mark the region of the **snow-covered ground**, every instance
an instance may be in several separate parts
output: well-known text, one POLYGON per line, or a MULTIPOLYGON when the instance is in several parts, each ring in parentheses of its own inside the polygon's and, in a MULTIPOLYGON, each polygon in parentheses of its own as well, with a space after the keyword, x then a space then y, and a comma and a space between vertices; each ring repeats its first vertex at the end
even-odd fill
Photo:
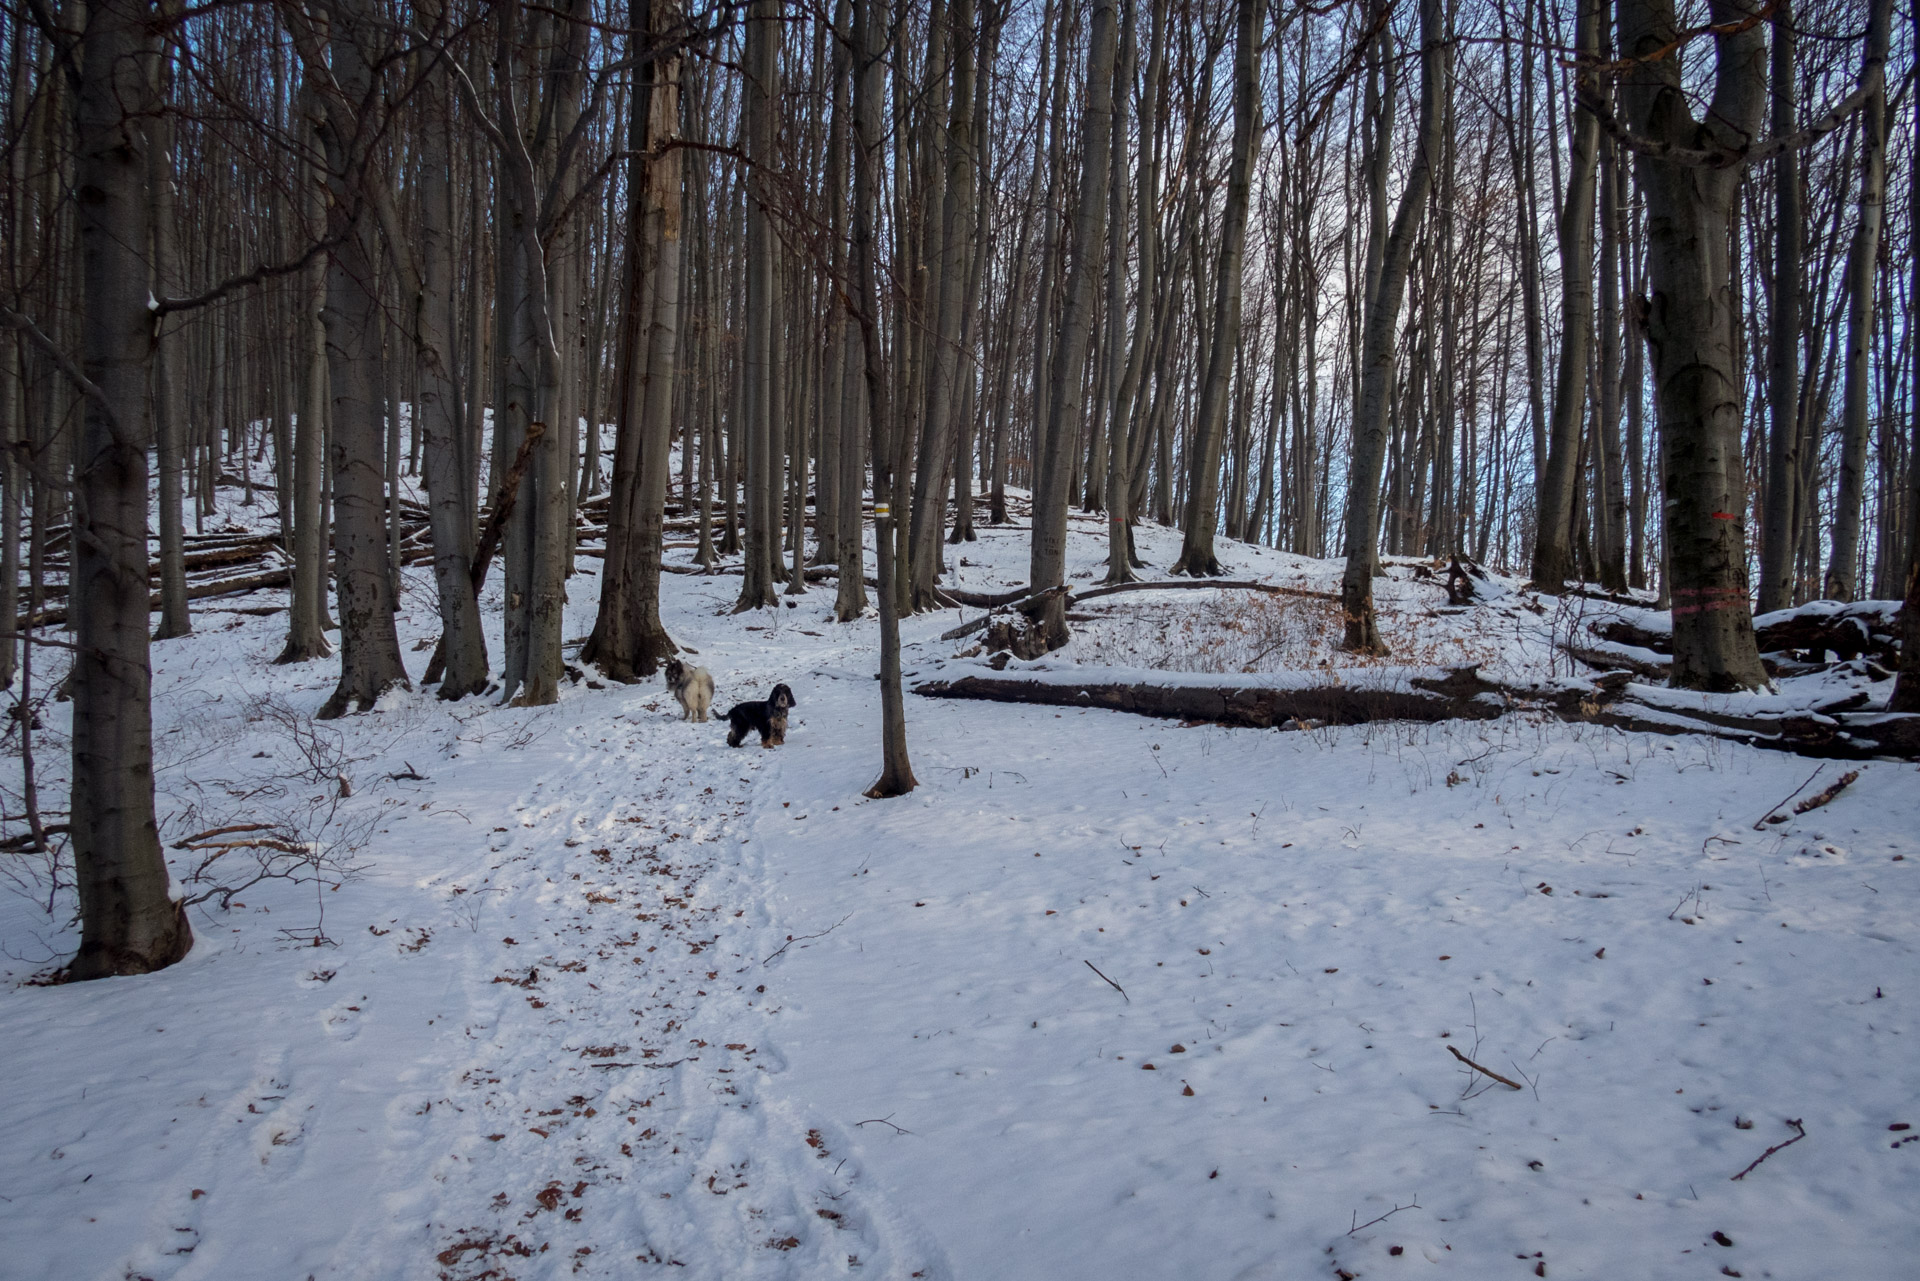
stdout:
MULTIPOLYGON (((358 869, 322 884, 271 881, 195 908, 192 956, 159 975, 57 988, 28 983, 72 949, 71 903, 30 856, 2 855, 0 1039, 0 1278, 38 1279, 556 1277, 1085 1279, 1383 1277, 1910 1278, 1920 1266, 1920 1129, 1920 940, 1920 781, 1912 764, 1874 761, 1829 807, 1755 830, 1790 794, 1818 792, 1842 768, 1698 737, 1651 737, 1532 719, 1264 733, 1068 709, 907 699, 916 792, 878 803, 860 795, 879 770, 875 625, 831 623, 831 582, 775 611, 730 615, 737 578, 665 577, 669 626, 716 675, 719 708, 788 682, 799 699, 783 749, 726 748, 723 724, 686 724, 661 686, 569 685, 558 706, 524 710, 395 691, 378 712, 315 726, 334 664, 273 668, 285 619, 197 610, 198 637, 155 645, 160 810, 169 842, 241 821, 289 824, 358 869), (1524 1088, 1476 1075, 1451 1049, 1524 1088)), ((1197 591, 1100 599, 1061 660, 1190 671, 1267 671, 1343 663, 1316 602, 1197 591)), ((1465 614, 1399 568, 1381 588, 1396 663, 1476 662, 1547 676, 1567 620, 1505 585, 1465 614)), ((1025 532, 985 529, 950 581, 986 591, 1024 578, 1025 532)), ((1328 590, 1338 566, 1230 544, 1232 574, 1328 590)), ((970 642, 938 642, 952 613, 906 620, 906 670, 924 679, 970 642)), ((436 631, 425 569, 406 592, 401 638, 416 676, 436 631)), ((64 798, 63 704, 40 739, 44 795, 64 798)), ((1101 524, 1075 521, 1071 572, 1098 577, 1101 524)), ((590 626, 598 562, 582 559, 566 635, 590 626)), ((1141 554, 1164 567, 1178 539, 1144 528, 1141 554)), ((184 876, 206 852, 169 851, 184 876)))

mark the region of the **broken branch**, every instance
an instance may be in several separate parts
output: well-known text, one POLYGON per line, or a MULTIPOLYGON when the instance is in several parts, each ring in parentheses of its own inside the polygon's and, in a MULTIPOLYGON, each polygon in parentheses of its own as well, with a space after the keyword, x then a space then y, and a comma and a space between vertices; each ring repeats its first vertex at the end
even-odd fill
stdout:
POLYGON ((1796 815, 1803 814, 1822 807, 1834 800, 1839 794, 1859 777, 1859 771, 1849 771, 1841 776, 1830 786, 1796 805, 1793 810, 1796 815))
POLYGON ((1502 1075, 1492 1071, 1479 1064, 1461 1052, 1456 1047, 1449 1045, 1448 1050, 1456 1059, 1486 1076, 1517 1091, 1524 1090, 1523 1086, 1502 1075))
POLYGON ((1790 1119, 1785 1122, 1797 1130, 1795 1137, 1770 1147, 1744 1169, 1731 1177, 1729 1181, 1740 1181, 1749 1173, 1772 1155, 1806 1137, 1806 1133, 1802 1121, 1797 1119, 1790 1119))
POLYGON ((1083 958, 1083 963, 1096 974, 1122 995, 1124 1000, 1130 1004, 1130 999, 1122 987, 1107 976, 1096 967, 1090 961, 1083 958))

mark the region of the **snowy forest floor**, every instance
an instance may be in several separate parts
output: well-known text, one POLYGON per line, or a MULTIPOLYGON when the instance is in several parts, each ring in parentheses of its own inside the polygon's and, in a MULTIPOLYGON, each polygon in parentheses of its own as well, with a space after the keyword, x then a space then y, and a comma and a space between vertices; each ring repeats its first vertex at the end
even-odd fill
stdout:
MULTIPOLYGON (((329 883, 272 881, 194 907, 195 951, 162 974, 59 988, 33 984, 76 945, 71 898, 36 856, 0 854, 0 1063, 0 1278, 41 1279, 955 1278, 964 1281, 1305 1277, 1910 1278, 1920 1264, 1920 785, 1912 763, 1872 762, 1830 806, 1755 830, 1790 794, 1823 788, 1842 768, 1719 740, 1639 735, 1530 717, 1273 733, 1089 711, 908 698, 916 792, 884 803, 861 798, 878 770, 877 625, 831 623, 831 581, 773 610, 730 615, 738 577, 665 576, 668 627, 716 676, 718 710, 786 681, 799 699, 783 749, 726 748, 723 723, 687 724, 661 685, 569 684, 558 706, 522 710, 397 690, 373 713, 316 725, 335 664, 274 667, 285 619, 196 609, 197 636, 154 646, 157 784, 164 839, 264 821, 324 843, 329 883), (1466 1067, 1450 1049, 1524 1086, 1514 1091, 1466 1067)), ((1061 661, 1219 673, 1334 666, 1331 605, 1199 590, 1091 603, 1061 661)), ((1546 677, 1563 617, 1502 582, 1468 612, 1395 569, 1382 626, 1401 663, 1474 662, 1546 677)), ((1024 581, 1028 538, 1019 521, 954 550, 951 583, 985 592, 1024 581)), ((1339 566, 1227 543, 1229 573, 1330 591, 1339 566)), ((908 679, 961 668, 952 610, 904 622, 908 679)), ((409 570, 399 631, 416 677, 437 630, 429 578, 409 570)), ((66 705, 52 705, 38 743, 46 805, 64 805, 66 705)), ((1098 580, 1103 524, 1075 518, 1069 572, 1098 580)), ((572 581, 566 636, 591 626, 598 561, 572 581)), ((1145 526, 1139 550, 1162 573, 1178 536, 1145 526)), ((209 871, 232 878, 249 855, 235 850, 209 871)), ((183 879, 205 852, 168 851, 183 879)), ((499 657, 497 576, 485 600, 499 657)))

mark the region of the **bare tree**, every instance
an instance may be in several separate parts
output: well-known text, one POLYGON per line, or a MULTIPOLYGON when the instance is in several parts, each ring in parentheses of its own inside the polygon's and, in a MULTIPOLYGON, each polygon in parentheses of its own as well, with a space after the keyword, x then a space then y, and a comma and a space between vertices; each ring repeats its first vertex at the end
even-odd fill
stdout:
POLYGON ((149 0, 94 0, 77 46, 66 47, 74 73, 83 311, 83 430, 75 462, 73 568, 70 606, 75 626, 71 831, 82 924, 82 942, 65 975, 77 979, 149 972, 178 961, 191 947, 192 934, 181 905, 170 898, 154 808, 147 540, 148 452, 153 440, 149 401, 153 339, 147 255, 152 210, 145 119, 152 111, 156 16, 149 0))
MULTIPOLYGON (((1600 130, 1598 120, 1586 102, 1589 93, 1575 109, 1565 199, 1558 226, 1561 265, 1562 329, 1559 362, 1548 434, 1548 451, 1537 502, 1537 525, 1531 575, 1535 589, 1557 595, 1565 581, 1573 575, 1573 520, 1583 426, 1588 395, 1593 319, 1594 204, 1600 130)), ((1575 55, 1587 69, 1598 61, 1603 0, 1578 0, 1575 55)))
POLYGON ((1171 572, 1213 577, 1221 572, 1214 548, 1222 443, 1231 372, 1240 348, 1243 267, 1253 159, 1256 152, 1262 17, 1261 0, 1237 0, 1234 88, 1234 131, 1218 265, 1209 361, 1202 390, 1189 473, 1188 503, 1182 552, 1171 572))
MULTIPOLYGON (((1765 682, 1751 626, 1743 540, 1745 484, 1741 445, 1742 374, 1735 344, 1731 271, 1727 248, 1740 168, 1689 164, 1642 150, 1637 157, 1638 182, 1647 202, 1651 299, 1647 330, 1664 457, 1667 539, 1674 633, 1673 684, 1683 687, 1713 689, 1756 688, 1765 682)), ((1746 0, 1713 0, 1715 71, 1708 110, 1697 120, 1682 85, 1683 52, 1653 56, 1681 39, 1671 0, 1619 0, 1618 22, 1628 70, 1620 77, 1621 98, 1633 131, 1657 147, 1743 149, 1758 133, 1766 92, 1764 37, 1746 0)))
MULTIPOLYGON (((1346 648, 1359 653, 1382 654, 1389 652, 1378 630, 1372 591, 1380 517, 1380 483, 1386 448, 1388 403, 1391 394, 1398 318, 1414 241, 1427 201, 1441 134, 1440 100, 1452 55, 1443 38, 1444 18, 1441 0, 1421 0, 1421 81, 1420 122, 1409 176, 1380 255, 1379 268, 1369 292, 1361 357, 1360 392, 1353 423, 1353 457, 1349 472, 1345 527, 1346 550, 1341 589, 1346 648)), ((1371 176, 1371 197, 1376 209, 1384 210, 1386 170, 1383 157, 1371 176)), ((1390 122, 1382 119, 1376 126, 1375 146, 1385 153, 1390 122)))
MULTIPOLYGON (((1081 125, 1082 159, 1080 184, 1071 245, 1066 257, 1066 301, 1052 363, 1048 419, 1041 444, 1045 459, 1034 498, 1030 583, 1034 593, 1063 586, 1072 462, 1077 450, 1085 403, 1080 391, 1087 361, 1097 269, 1103 252, 1110 172, 1113 85, 1117 46, 1114 0, 1095 0, 1090 30, 1085 104, 1081 125)), ((1065 592, 1053 590, 1042 599, 1037 626, 1044 649, 1057 648, 1068 640, 1065 592)))
POLYGON ((886 42, 882 23, 875 10, 882 0, 853 0, 855 190, 852 216, 851 257, 856 289, 849 302, 861 332, 872 446, 879 581, 878 589, 881 637, 882 773, 865 794, 876 799, 904 795, 917 786, 907 751, 898 631, 898 569, 892 504, 897 497, 894 468, 897 434, 890 403, 890 389, 881 338, 875 225, 879 183, 880 111, 886 42))
POLYGON ((673 429, 672 415, 680 308, 682 151, 670 146, 679 121, 679 59, 666 45, 678 36, 679 15, 676 0, 631 0, 630 20, 639 68, 629 146, 633 159, 627 220, 627 272, 616 361, 618 427, 604 575, 597 622, 581 654, 615 680, 630 681, 653 674, 657 663, 678 650, 664 628, 659 608, 663 523, 673 429))

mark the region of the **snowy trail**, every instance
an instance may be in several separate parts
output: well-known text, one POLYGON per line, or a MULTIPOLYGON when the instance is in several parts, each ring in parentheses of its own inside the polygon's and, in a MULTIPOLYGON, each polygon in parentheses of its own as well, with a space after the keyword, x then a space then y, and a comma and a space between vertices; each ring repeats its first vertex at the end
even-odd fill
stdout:
MULTIPOLYGON (((270 937, 277 917, 311 923, 312 892, 260 885, 226 914, 196 911, 199 946, 185 964, 148 979, 16 992, 0 1016, 10 1073, 50 1085, 12 1104, 0 1141, 0 1216, 43 1229, 0 1257, 0 1277, 166 1281, 279 1275, 351 1278, 624 1277, 651 1263, 690 1277, 947 1276, 937 1244, 861 1178, 840 1126, 768 1084, 785 1064, 763 1032, 780 1007, 763 960, 780 946, 763 887, 742 869, 742 824, 782 754, 724 746, 724 723, 686 724, 659 685, 570 689, 557 709, 498 709, 398 695, 384 712, 336 723, 359 805, 378 818, 366 876, 325 901, 331 948, 290 947, 270 937), (101 1052, 79 1065, 67 1063, 75 1037, 101 1052)), ((204 807, 228 793, 292 786, 254 759, 290 754, 259 700, 297 711, 318 704, 326 672, 268 667, 275 624, 246 622, 218 641, 228 657, 162 646, 162 698, 176 721, 162 748, 180 795, 204 807)), ((756 635, 774 624, 713 623, 715 589, 681 598, 680 634, 720 631, 721 708, 788 675, 787 635, 756 635)), ((583 632, 592 593, 577 590, 572 629, 583 632)))

